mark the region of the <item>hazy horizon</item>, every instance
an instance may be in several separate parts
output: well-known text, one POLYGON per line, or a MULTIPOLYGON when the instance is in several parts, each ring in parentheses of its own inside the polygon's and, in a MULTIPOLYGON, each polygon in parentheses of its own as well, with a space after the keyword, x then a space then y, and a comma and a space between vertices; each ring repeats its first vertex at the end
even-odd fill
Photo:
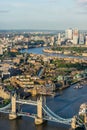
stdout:
POLYGON ((25 0, 27 1, 19 0, 2 0, 4 1, 0 1, 0 30, 21 30, 19 29, 26 30, 24 29, 33 30, 64 30, 68 28, 73 28, 77 27, 80 30, 87 30, 87 22, 86 24, 87 18, 86 16, 87 12, 87 0, 25 0))

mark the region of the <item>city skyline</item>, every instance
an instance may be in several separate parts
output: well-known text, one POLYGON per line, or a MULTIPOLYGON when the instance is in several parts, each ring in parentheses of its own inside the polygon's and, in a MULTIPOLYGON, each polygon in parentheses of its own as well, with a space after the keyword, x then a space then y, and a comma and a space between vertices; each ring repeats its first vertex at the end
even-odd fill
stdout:
POLYGON ((41 29, 56 30, 60 30, 68 28, 73 28, 77 27, 77 28, 86 30, 87 28, 86 20, 87 21, 86 15, 87 11, 86 12, 87 4, 87 0, 50 0, 26 0, 26 2, 22 0, 17 0, 13 1, 9 0, 2 0, 4 1, 0 1, 0 29, 41 29))

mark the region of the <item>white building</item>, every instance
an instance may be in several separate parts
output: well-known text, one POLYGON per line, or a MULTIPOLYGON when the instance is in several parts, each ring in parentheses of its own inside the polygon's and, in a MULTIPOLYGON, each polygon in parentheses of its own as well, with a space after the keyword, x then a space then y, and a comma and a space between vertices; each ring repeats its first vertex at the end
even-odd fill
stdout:
POLYGON ((87 34, 85 37, 85 45, 87 45, 87 34))
POLYGON ((71 29, 67 29, 65 33, 66 33, 66 39, 68 39, 72 40, 73 36, 73 30, 71 29))
POLYGON ((58 33, 57 45, 61 45, 61 35, 62 34, 58 33))

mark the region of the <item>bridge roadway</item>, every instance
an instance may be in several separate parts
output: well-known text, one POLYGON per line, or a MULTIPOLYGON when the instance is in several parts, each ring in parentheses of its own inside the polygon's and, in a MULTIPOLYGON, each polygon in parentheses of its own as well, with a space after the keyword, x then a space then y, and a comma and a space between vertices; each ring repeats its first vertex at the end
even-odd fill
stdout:
POLYGON ((53 112, 45 105, 45 107, 43 107, 43 111, 45 112, 46 116, 43 117, 43 119, 55 122, 58 122, 64 124, 70 125, 71 123, 71 118, 69 119, 65 119, 57 115, 53 112))
POLYGON ((16 103, 23 104, 31 105, 35 105, 36 106, 37 105, 37 101, 27 100, 20 99, 16 100, 16 103))
POLYGON ((0 110, 1 114, 2 113, 8 114, 11 113, 11 110, 0 110))
MULTIPOLYGON (((52 122, 58 122, 58 123, 62 123, 67 125, 70 125, 71 124, 71 119, 64 119, 60 117, 58 115, 59 119, 54 117, 52 115, 48 114, 48 112, 46 112, 47 113, 47 115, 45 115, 43 116, 43 120, 52 121, 52 122), (62 119, 62 120, 59 120, 59 119, 62 119), (50 115, 49 117, 48 115, 50 115)), ((31 114, 27 112, 19 112, 17 113, 17 116, 26 116, 26 117, 36 118, 37 117, 37 114, 31 114)), ((82 126, 83 125, 83 121, 79 117, 77 117, 77 122, 79 124, 79 126, 82 126)), ((45 110, 46 111, 46 110, 45 110)), ((57 116, 57 115, 56 115, 57 116)))
MULTIPOLYGON (((65 124, 70 125, 71 119, 67 119, 61 118, 61 117, 57 115, 53 112, 45 105, 46 106, 42 107, 43 113, 43 119, 46 120, 50 121, 57 122, 65 124)), ((24 116, 34 118, 38 117, 37 116, 37 114, 31 114, 27 112, 20 112, 22 111, 16 113, 18 117, 19 116, 24 116)), ((33 105, 37 105, 36 101, 27 100, 29 101, 27 101, 25 100, 20 99, 16 101, 17 103, 26 104, 33 105)), ((12 113, 11 110, 8 110, 9 106, 10 108, 11 103, 5 107, 3 107, 0 111, 1 112, 7 114, 12 113)))
POLYGON ((0 107, 0 112, 11 107, 11 103, 8 104, 8 105, 1 108, 0 107))
MULTIPOLYGON (((62 123, 68 125, 70 125, 70 122, 64 121, 60 121, 57 119, 51 116, 47 116, 50 114, 43 116, 43 120, 45 120, 55 122, 62 123)), ((37 114, 32 114, 25 112, 21 112, 17 113, 17 116, 24 116, 34 118, 38 117, 37 116, 37 114)))
MULTIPOLYGON (((57 122, 62 124, 71 125, 71 122, 72 118, 66 119, 61 117, 57 115, 52 111, 51 112, 51 108, 50 110, 49 107, 45 105, 42 106, 43 114, 43 120, 49 120, 47 121, 57 122)), ((15 101, 17 102, 15 103, 26 104, 31 105, 35 105, 36 107, 37 103, 36 101, 29 100, 25 100, 19 99, 15 101)), ((33 114, 26 112, 18 111, 16 114, 18 116, 24 116, 34 118, 38 117, 37 116, 37 114, 33 114)), ((0 109, 0 112, 7 114, 8 114, 12 113, 12 111, 7 109, 11 106, 11 103, 8 104, 8 105, 0 109)), ((82 123, 81 119, 78 118, 77 121, 79 125, 79 126, 83 125, 83 121, 82 123)), ((14 114, 16 113, 13 113, 14 114)))
MULTIPOLYGON (((54 117, 46 111, 44 108, 45 113, 47 113, 47 115, 43 116, 43 120, 52 121, 52 122, 58 122, 58 123, 62 123, 62 124, 70 125, 71 124, 71 119, 65 119, 63 120, 63 117, 61 121, 61 117, 58 116, 59 117, 59 119, 54 117)), ((26 117, 30 117, 34 119, 37 117, 37 114, 31 114, 27 112, 17 112, 17 116, 26 116, 26 117)), ((0 110, 0 112, 5 113, 5 114, 8 114, 12 112, 10 110, 0 110)), ((82 126, 83 125, 83 121, 80 119, 78 117, 77 122, 78 122, 79 126, 82 126)), ((56 116, 57 116, 57 115, 56 116)))
POLYGON ((38 115, 35 114, 31 114, 27 112, 17 112, 17 116, 24 116, 34 118, 38 115))
MULTIPOLYGON (((56 122, 68 125, 72 124, 71 123, 71 119, 64 119, 58 116, 60 118, 58 118, 54 116, 50 113, 45 110, 45 108, 43 108, 44 113, 45 112, 43 116, 43 119, 49 121, 56 122)), ((18 111, 17 116, 24 116, 34 118, 38 117, 37 116, 37 114, 31 114, 27 112, 19 112, 18 111)))

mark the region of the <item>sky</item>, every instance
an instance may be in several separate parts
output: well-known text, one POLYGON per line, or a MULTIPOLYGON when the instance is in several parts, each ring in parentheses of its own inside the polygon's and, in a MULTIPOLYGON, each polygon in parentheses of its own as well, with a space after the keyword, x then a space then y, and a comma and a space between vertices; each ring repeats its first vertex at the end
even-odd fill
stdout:
POLYGON ((33 29, 56 30, 63 30, 69 28, 73 28, 77 27, 79 29, 87 30, 87 0, 1 0, 0 3, 0 30, 3 29, 33 29))

